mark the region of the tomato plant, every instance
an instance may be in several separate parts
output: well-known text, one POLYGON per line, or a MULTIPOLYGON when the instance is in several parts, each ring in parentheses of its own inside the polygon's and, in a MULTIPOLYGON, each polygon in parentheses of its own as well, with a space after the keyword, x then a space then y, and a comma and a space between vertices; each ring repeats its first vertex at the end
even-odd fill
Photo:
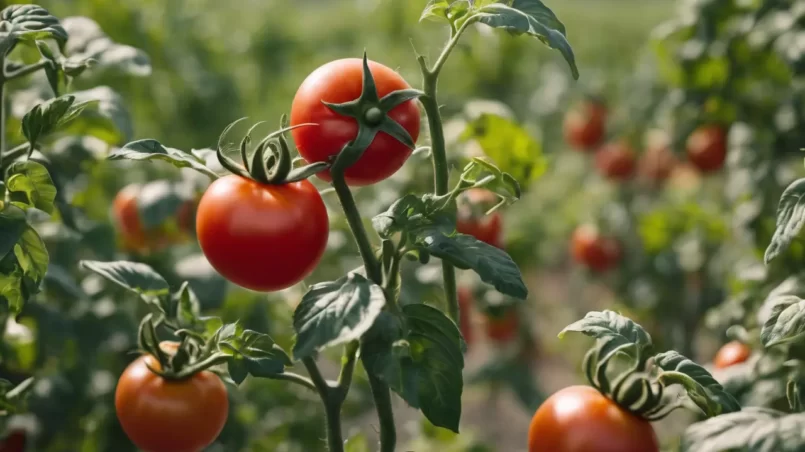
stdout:
POLYGON ((649 422, 625 410, 594 388, 587 386, 571 386, 554 393, 539 408, 532 419, 528 435, 529 452, 547 451, 566 452, 590 452, 594 451, 609 452, 647 452, 660 450, 657 437, 649 422))
POLYGON ((568 112, 564 120, 563 128, 565 139, 568 143, 576 149, 589 152, 596 150, 605 138, 606 128, 607 112, 606 107, 599 102, 595 101, 587 101, 580 104, 568 112))
POLYGON ((122 237, 123 245, 126 249, 136 252, 158 251, 168 246, 172 243, 179 243, 187 236, 190 229, 193 206, 192 201, 183 201, 176 210, 174 218, 154 227, 146 228, 143 223, 138 200, 143 190, 142 186, 138 184, 133 184, 125 187, 116 195, 112 205, 113 216, 122 237))
POLYGON ((252 290, 267 291, 281 290, 294 285, 310 274, 320 260, 327 243, 329 226, 326 208, 316 188, 306 180, 282 185, 265 185, 238 175, 230 175, 215 181, 206 191, 199 204, 196 221, 197 235, 201 248, 213 267, 230 281, 252 290))
MULTIPOLYGON (((346 144, 358 137, 359 125, 355 117, 365 112, 345 107, 336 111, 327 105, 347 103, 361 97, 362 89, 363 65, 359 58, 331 61, 313 71, 300 86, 293 100, 290 119, 292 126, 307 123, 317 124, 319 126, 295 129, 292 134, 301 156, 309 162, 326 162, 334 158, 346 144)), ((401 127, 410 138, 410 143, 415 143, 419 135, 420 121, 420 112, 415 100, 407 100, 391 108, 386 107, 381 100, 375 126, 379 129, 358 161, 345 171, 345 178, 348 184, 358 186, 373 184, 388 178, 401 168, 413 151, 410 144, 399 140, 401 127)), ((376 85, 376 96, 384 98, 393 92, 411 89, 406 81, 389 67, 370 60, 369 66, 376 85)), ((318 175, 328 182, 332 178, 325 170, 318 175)), ((390 98, 386 98, 390 103, 394 101, 390 98)))
POLYGON ((498 197, 492 191, 481 189, 471 189, 464 193, 463 202, 459 207, 456 229, 459 233, 470 235, 490 245, 500 247, 502 243, 503 221, 502 215, 496 211, 489 215, 486 215, 486 210, 491 208, 496 204, 498 197))
POLYGON ((595 271, 606 271, 611 269, 618 264, 621 254, 621 246, 617 240, 611 237, 602 235, 596 226, 589 224, 585 224, 576 228, 571 239, 571 254, 575 261, 595 271))
POLYGON ((637 166, 634 152, 626 142, 622 141, 616 141, 611 143, 606 144, 596 151, 595 158, 595 163, 598 170, 605 178, 615 181, 624 181, 629 179, 634 175, 637 166))
MULTIPOLYGON (((218 376, 206 370, 183 379, 172 380, 155 373, 150 369, 162 370, 159 361, 151 355, 143 355, 129 365, 120 377, 115 394, 115 405, 118 418, 125 432, 137 446, 149 452, 174 451, 199 451, 210 445, 222 430, 228 415, 229 403, 226 388, 218 376)), ((179 345, 175 343, 165 348, 175 355, 179 345)))

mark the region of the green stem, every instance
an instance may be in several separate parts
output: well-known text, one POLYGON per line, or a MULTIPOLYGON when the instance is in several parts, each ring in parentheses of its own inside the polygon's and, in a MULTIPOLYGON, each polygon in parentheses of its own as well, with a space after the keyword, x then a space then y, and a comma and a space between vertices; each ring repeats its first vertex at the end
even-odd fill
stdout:
POLYGON ((36 63, 22 67, 12 72, 5 74, 4 75, 5 80, 13 80, 33 73, 43 68, 51 62, 47 60, 42 60, 36 63))
MULTIPOLYGON (((423 77, 425 95, 420 99, 427 115, 431 140, 431 152, 434 175, 435 194, 439 196, 447 194, 449 190, 449 170, 446 153, 446 147, 442 121, 437 98, 437 92, 438 78, 442 68, 464 32, 476 19, 470 16, 459 29, 453 32, 450 40, 432 68, 428 68, 424 58, 421 55, 418 59, 423 77)), ((442 266, 445 294, 449 315, 455 322, 459 322, 459 308, 457 296, 457 288, 455 268, 448 262, 442 260, 442 266)))
POLYGON ((367 372, 370 386, 375 405, 377 410, 380 427, 380 452, 395 452, 396 444, 396 430, 391 402, 391 397, 390 390, 387 384, 369 372, 367 372))
POLYGON ((272 379, 277 380, 292 382, 307 388, 314 391, 318 391, 316 387, 313 383, 311 379, 305 377, 297 374, 288 372, 284 372, 284 373, 273 376, 272 379))
POLYGON ((332 388, 323 377, 314 359, 309 357, 303 359, 303 363, 309 373, 312 382, 319 394, 325 407, 325 415, 326 419, 328 447, 330 452, 344 452, 341 428, 341 421, 340 417, 341 403, 334 395, 332 388))
POLYGON ((349 225, 359 249, 368 278, 378 285, 382 284, 382 272, 378 261, 375 256, 374 251, 365 229, 361 216, 351 192, 345 181, 343 174, 337 174, 334 170, 332 173, 332 183, 341 204, 349 225))
MULTIPOLYGON (((0 58, 0 168, 4 173, 3 164, 3 159, 6 147, 6 116, 5 112, 6 108, 5 104, 6 92, 5 88, 6 82, 5 73, 5 57, 0 58)), ((0 173, 0 181, 4 176, 0 173)))
POLYGON ((342 403, 346 398, 348 392, 351 385, 352 380, 357 359, 357 354, 359 347, 359 341, 352 341, 345 346, 340 375, 336 384, 336 389, 338 394, 338 398, 342 403))

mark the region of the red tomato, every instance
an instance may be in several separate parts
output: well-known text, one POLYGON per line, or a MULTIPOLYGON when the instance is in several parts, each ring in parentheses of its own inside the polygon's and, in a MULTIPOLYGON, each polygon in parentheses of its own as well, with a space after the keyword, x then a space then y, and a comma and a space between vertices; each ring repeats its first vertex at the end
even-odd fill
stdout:
POLYGON ((473 342, 472 320, 471 322, 474 297, 471 289, 465 286, 458 287, 458 299, 460 310, 459 328, 464 339, 468 346, 473 342))
POLYGON ((579 150, 592 151, 598 147, 604 139, 607 113, 606 109, 602 104, 594 102, 587 101, 568 112, 564 120, 563 129, 565 138, 568 144, 579 150))
POLYGON ((723 369, 733 365, 745 362, 751 354, 750 348, 746 345, 738 341, 731 341, 720 348, 714 359, 714 364, 717 369, 723 369))
POLYGON ((519 322, 518 315, 515 309, 510 309, 498 318, 487 314, 485 327, 487 336, 492 342, 499 343, 507 343, 514 339, 518 334, 519 322))
MULTIPOLYGON (((351 58, 332 61, 318 68, 307 77, 298 90, 293 101, 290 119, 291 126, 307 123, 316 123, 319 127, 301 127, 291 132, 300 154, 307 162, 328 161, 342 150, 345 145, 356 137, 359 125, 354 118, 338 115, 321 102, 342 103, 359 98, 362 91, 363 63, 361 59, 351 58)), ((399 170, 413 151, 391 136, 381 132, 376 136, 359 161, 345 171, 345 181, 354 187, 368 185, 384 180, 399 170)), ((369 60, 370 70, 374 78, 378 94, 381 98, 391 92, 411 88, 404 79, 391 68, 369 60)), ((415 142, 418 138, 420 129, 420 113, 416 101, 407 101, 390 111, 389 116, 406 130, 415 142)), ((331 181, 329 170, 318 174, 321 179, 331 181)))
POLYGON ((658 440, 651 423, 627 411, 592 387, 584 386, 571 386, 556 392, 541 405, 531 420, 528 437, 529 452, 659 452, 658 440))
POLYGON ((643 179, 655 183, 660 183, 664 182, 670 177, 677 165, 677 159, 671 150, 665 146, 660 146, 656 147, 649 147, 641 157, 638 166, 638 172, 643 179))
POLYGON ((602 236, 596 227, 592 225, 582 225, 574 231, 571 241, 571 254, 575 261, 586 266, 592 270, 601 272, 606 271, 616 266, 621 257, 621 248, 619 242, 613 238, 602 236))
POLYGON ((329 227, 327 211, 320 195, 314 186, 307 180, 281 185, 266 185, 235 175, 228 175, 213 182, 202 197, 197 210, 196 225, 197 236, 203 252, 210 263, 217 271, 233 283, 255 291, 276 291, 290 287, 309 275, 319 262, 327 244, 329 227))
POLYGON ((702 127, 693 132, 688 138, 687 143, 687 152, 689 160, 703 173, 708 173, 717 171, 721 169, 726 161, 727 147, 727 138, 726 131, 719 126, 712 125, 702 127))
POLYGON ((24 430, 12 430, 8 436, 0 442, 0 452, 25 452, 27 441, 27 432, 24 430))
POLYGON ((477 210, 487 210, 487 205, 490 209, 497 200, 497 196, 491 191, 484 189, 472 189, 461 194, 468 202, 460 206, 457 217, 457 232, 473 236, 477 239, 493 246, 502 247, 502 235, 503 219, 499 212, 497 211, 488 216, 482 217, 478 216, 477 210))
POLYGON ((636 168, 635 156, 631 147, 627 143, 620 141, 616 141, 605 145, 596 152, 595 158, 596 166, 599 171, 605 178, 615 181, 624 181, 629 179, 634 175, 636 168))
MULTIPOLYGON (((120 377, 115 396, 116 413, 123 429, 136 446, 148 452, 200 452, 214 441, 222 430, 227 419, 229 406, 226 388, 220 378, 212 372, 204 371, 180 381, 167 380, 152 372, 147 365, 155 369, 161 368, 154 356, 144 355, 132 362, 120 377)), ((174 347, 162 347, 168 351, 174 347)))
POLYGON ((189 202, 182 204, 177 212, 176 219, 180 232, 170 231, 164 226, 159 226, 146 230, 142 224, 137 204, 137 199, 142 187, 138 184, 132 184, 123 188, 115 197, 112 209, 114 220, 121 235, 125 249, 136 252, 158 251, 174 243, 182 242, 186 237, 186 232, 190 230, 190 221, 193 203, 189 202))

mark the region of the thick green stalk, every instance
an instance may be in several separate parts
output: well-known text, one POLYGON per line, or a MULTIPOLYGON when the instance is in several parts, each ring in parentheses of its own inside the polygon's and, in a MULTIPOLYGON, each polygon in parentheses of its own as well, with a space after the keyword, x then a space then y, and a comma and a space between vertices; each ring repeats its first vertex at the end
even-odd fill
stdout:
POLYGON ((382 284, 382 271, 378 261, 375 256, 374 251, 365 229, 361 216, 351 192, 344 179, 343 174, 336 174, 335 171, 332 175, 333 180, 332 184, 335 190, 341 205, 362 257, 368 278, 378 285, 382 284))
MULTIPOLYGON (((442 68, 465 30, 478 19, 470 17, 456 31, 451 33, 451 38, 432 68, 428 68, 424 58, 420 56, 419 61, 423 78, 423 90, 425 95, 420 99, 427 115, 431 140, 431 152, 434 175, 435 194, 439 196, 447 194, 449 190, 449 169, 447 161, 446 146, 441 115, 437 98, 437 92, 438 78, 442 68)), ((449 315, 455 322, 459 322, 459 306, 457 296, 457 289, 455 268, 448 262, 442 261, 444 289, 449 315)))
MULTIPOLYGON (((3 154, 6 149, 6 117, 5 112, 6 108, 5 104, 6 92, 5 87, 6 83, 5 70, 5 58, 0 58, 0 169, 3 169, 3 154)), ((0 181, 4 178, 0 175, 0 181)))
POLYGON ((375 405, 377 410, 380 427, 380 452, 395 452, 396 444, 396 430, 391 402, 391 396, 389 386, 377 377, 367 372, 369 382, 375 405))
POLYGON ((344 443, 342 435, 340 413, 342 403, 336 398, 332 388, 323 377, 314 359, 309 357, 302 360, 310 376, 312 382, 318 392, 325 407, 325 414, 326 420, 328 448, 330 452, 344 452, 344 443))

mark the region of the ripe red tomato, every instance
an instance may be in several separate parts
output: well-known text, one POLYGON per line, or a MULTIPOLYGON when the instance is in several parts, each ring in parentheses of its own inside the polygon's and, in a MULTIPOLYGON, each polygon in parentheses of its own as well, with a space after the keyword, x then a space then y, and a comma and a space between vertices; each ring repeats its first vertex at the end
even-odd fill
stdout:
POLYGON ((472 189, 465 192, 461 195, 467 202, 460 206, 457 217, 457 232, 473 236, 477 239, 493 246, 502 247, 502 234, 503 220, 501 214, 497 211, 488 216, 479 216, 477 210, 486 210, 487 205, 490 209, 497 200, 497 196, 491 191, 484 189, 472 189))
POLYGON ((636 168, 636 161, 634 153, 631 147, 626 143, 622 141, 616 141, 605 145, 596 152, 595 159, 597 169, 605 178, 615 181, 624 181, 629 179, 634 175, 636 168))
POLYGON ((658 440, 651 423, 627 411, 592 387, 584 386, 571 386, 556 392, 541 405, 531 420, 528 437, 529 452, 659 452, 658 440))
POLYGON ((519 327, 519 321, 517 312, 513 309, 509 309, 499 317, 487 315, 485 325, 487 337, 493 342, 498 343, 506 343, 511 341, 517 336, 519 327))
POLYGON ((708 173, 717 171, 722 168, 726 160, 727 148, 727 138, 726 131, 719 126, 715 125, 701 127, 694 132, 688 137, 687 144, 687 151, 688 157, 695 167, 704 173, 708 173))
POLYGON ((27 441, 27 432, 24 430, 12 430, 9 435, 0 442, 0 452, 25 452, 27 441))
POLYGON ((468 346, 472 344, 473 340, 472 321, 471 322, 474 297, 471 288, 464 286, 460 286, 457 291, 460 310, 459 321, 459 328, 464 339, 468 346))
POLYGON ((720 348, 714 359, 714 364, 717 369, 723 369, 733 365, 745 362, 751 354, 751 349, 746 345, 738 341, 731 341, 720 348))
POLYGON ((137 199, 142 188, 140 184, 132 184, 123 188, 114 198, 112 211, 114 220, 121 235, 124 248, 130 251, 138 252, 159 251, 174 243, 179 243, 187 239, 187 234, 191 229, 193 202, 187 202, 182 204, 176 213, 176 220, 180 231, 170 231, 163 225, 149 229, 145 229, 142 224, 137 204, 137 199))
MULTIPOLYGON (((353 118, 339 115, 321 102, 343 103, 359 98, 362 91, 363 63, 361 59, 351 58, 332 61, 318 68, 303 81, 294 98, 290 118, 291 126, 307 123, 316 123, 319 127, 301 127, 291 132, 300 154, 308 163, 327 161, 340 152, 347 143, 356 137, 359 123, 353 118)), ((376 136, 359 161, 345 171, 345 181, 354 187, 368 185, 384 180, 399 170, 413 151, 391 136, 381 132, 376 136)), ((391 92, 411 88, 404 79, 390 68, 377 62, 369 61, 370 70, 374 78, 378 94, 381 98, 391 92)), ((420 129, 420 112, 416 101, 406 101, 390 111, 389 116, 406 130, 415 142, 418 138, 420 129)), ((318 174, 321 179, 331 181, 329 170, 318 174)))
POLYGON ((318 263, 326 247, 329 231, 328 215, 321 197, 315 187, 307 180, 281 185, 265 185, 237 175, 228 175, 213 182, 202 197, 197 210, 196 225, 197 236, 202 250, 210 263, 217 271, 233 283, 255 291, 276 291, 290 287, 309 275, 318 263))
MULTIPOLYGON (((120 377, 115 396, 116 413, 123 429, 136 446, 148 452, 200 452, 215 440, 223 428, 228 416, 229 404, 226 388, 220 378, 212 372, 204 371, 184 380, 176 381, 167 380, 152 372, 146 365, 159 370, 159 363, 153 356, 145 355, 132 362, 120 377)), ((174 347, 162 347, 170 352, 174 347)))
POLYGON ((614 238, 602 236, 596 227, 592 225, 581 225, 574 232, 571 241, 571 255, 575 261, 586 266, 595 271, 604 272, 616 266, 621 257, 621 247, 618 241, 614 238))
POLYGON ((605 135, 605 131, 607 112, 606 108, 600 103, 587 101, 568 112, 564 120, 563 129, 566 142, 577 149, 587 151, 592 151, 600 145, 605 135))
POLYGON ((671 150, 666 146, 647 147, 646 152, 642 155, 638 164, 638 172, 642 178, 653 183, 663 183, 670 177, 677 165, 677 159, 671 150))

